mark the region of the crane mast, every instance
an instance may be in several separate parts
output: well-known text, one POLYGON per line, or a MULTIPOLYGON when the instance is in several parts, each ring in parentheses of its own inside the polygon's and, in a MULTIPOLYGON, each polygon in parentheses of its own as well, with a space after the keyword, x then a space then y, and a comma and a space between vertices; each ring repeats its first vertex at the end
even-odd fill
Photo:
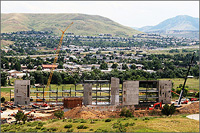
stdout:
MULTIPOLYGON (((74 23, 72 22, 64 31, 60 29, 59 29, 62 33, 62 35, 59 42, 56 53, 52 67, 50 73, 47 83, 46 88, 45 90, 48 90, 49 88, 53 73, 54 68, 55 69, 54 65, 55 66, 57 61, 60 50, 60 48, 62 44, 64 34, 69 27, 74 23)), ((45 96, 47 92, 45 91, 44 93, 44 97, 45 96)), ((43 100, 44 102, 44 99, 43 100)))

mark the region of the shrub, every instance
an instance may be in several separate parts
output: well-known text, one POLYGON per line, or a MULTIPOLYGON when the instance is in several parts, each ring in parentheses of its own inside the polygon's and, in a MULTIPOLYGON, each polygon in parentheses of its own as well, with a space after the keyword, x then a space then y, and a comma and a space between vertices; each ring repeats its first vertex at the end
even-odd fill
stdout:
POLYGON ((57 131, 59 129, 55 127, 51 127, 53 128, 49 128, 49 131, 57 131))
POLYGON ((173 104, 170 106, 167 104, 165 104, 162 109, 161 112, 163 114, 168 116, 174 114, 175 112, 175 108, 173 104))
POLYGON ((14 101, 14 98, 11 98, 11 101, 14 101))
POLYGON ((130 117, 134 117, 129 109, 123 108, 122 109, 121 113, 120 111, 120 116, 130 117))
POLYGON ((134 121, 133 123, 129 123, 129 126, 134 126, 135 125, 134 121))
POLYGON ((41 129, 43 127, 41 126, 36 126, 36 129, 41 129))
POLYGON ((68 122, 72 122, 72 119, 69 119, 68 122))
POLYGON ((125 125, 123 126, 128 127, 129 125, 129 123, 125 123, 125 125))
POLYGON ((92 119, 90 122, 90 124, 94 124, 95 123, 92 119))
POLYGON ((67 122, 67 119, 63 119, 62 122, 67 122))
POLYGON ((68 129, 67 132, 73 132, 73 129, 68 129))
POLYGON ((77 129, 87 129, 88 127, 84 125, 79 125, 78 124, 77 129))
POLYGON ((73 119, 73 123, 78 123, 79 121, 80 120, 73 119))
POLYGON ((29 132, 35 132, 37 131, 33 128, 30 128, 26 131, 29 132))
POLYGON ((108 132, 108 130, 104 129, 98 129, 94 132, 108 132))
POLYGON ((131 110, 126 110, 125 117, 132 117, 133 116, 131 112, 129 111, 131 110))
POLYGON ((27 126, 33 127, 39 124, 38 123, 37 121, 33 121, 35 122, 31 122, 27 123, 27 126))
POLYGON ((65 128, 71 128, 72 126, 72 124, 68 124, 63 127, 65 128))
POLYGON ((83 119, 81 119, 80 123, 86 123, 87 121, 83 119))
POLYGON ((122 108, 121 113, 120 111, 120 116, 125 116, 126 108, 122 108))
POLYGON ((148 120, 150 119, 146 117, 142 120, 148 120))
POLYGON ((4 103, 5 102, 5 98, 3 97, 1 97, 1 103, 4 103))
POLYGON ((113 123, 112 127, 114 128, 118 128, 118 124, 120 123, 113 123))
POLYGON ((48 131, 47 128, 43 127, 40 129, 42 132, 47 132, 48 131))
POLYGON ((63 118, 64 114, 64 111, 60 110, 58 110, 54 112, 54 116, 55 116, 60 119, 63 118))
POLYGON ((106 119, 105 122, 110 122, 112 120, 110 119, 106 119))
POLYGON ((93 129, 89 129, 89 131, 93 131, 93 129))
POLYGON ((115 131, 117 132, 126 132, 126 130, 125 126, 120 123, 117 125, 119 125, 118 128, 119 129, 115 131))

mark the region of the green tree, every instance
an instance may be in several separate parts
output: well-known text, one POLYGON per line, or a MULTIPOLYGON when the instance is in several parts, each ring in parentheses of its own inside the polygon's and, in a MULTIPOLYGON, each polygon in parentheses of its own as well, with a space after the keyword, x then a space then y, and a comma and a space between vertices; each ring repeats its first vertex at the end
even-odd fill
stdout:
POLYGON ((118 64, 117 63, 113 63, 111 67, 112 68, 114 69, 117 68, 118 64))
POLYGON ((9 63, 8 60, 5 64, 5 69, 9 69, 9 63))
POLYGON ((63 63, 61 61, 58 66, 58 69, 63 69, 64 67, 63 68, 63 63))
POLYGON ((7 82, 7 79, 8 73, 5 72, 1 72, 1 86, 6 86, 7 82))
POLYGON ((128 69, 128 66, 126 64, 122 64, 122 69, 124 70, 128 69))
POLYGON ((62 82, 62 78, 59 72, 54 72, 52 78, 52 82, 51 83, 60 85, 62 82))
POLYGON ((42 70, 42 68, 43 67, 39 66, 38 65, 37 70, 42 70))
POLYGON ((18 71, 22 70, 21 69, 21 66, 19 62, 16 62, 14 66, 14 68, 18 71))
POLYGON ((18 111, 16 115, 15 114, 16 123, 16 125, 19 120, 19 123, 22 119, 24 114, 22 111, 18 111))
POLYGON ((135 70, 136 69, 136 65, 132 64, 134 65, 131 65, 131 69, 135 70))
POLYGON ((100 69, 103 70, 107 70, 108 68, 108 67, 107 63, 103 62, 100 66, 100 69))
POLYGON ((4 103, 5 102, 5 98, 3 97, 1 97, 1 103, 4 103))
POLYGON ((95 66, 93 66, 92 65, 91 70, 94 70, 95 68, 95 66))
MULTIPOLYGON (((188 86, 185 86, 183 94, 183 97, 186 97, 188 93, 189 89, 188 86)), ((180 94, 181 90, 182 90, 183 86, 181 83, 178 88, 177 86, 176 93, 180 94)))
POLYGON ((34 67, 32 63, 29 63, 27 66, 28 69, 33 69, 34 67))

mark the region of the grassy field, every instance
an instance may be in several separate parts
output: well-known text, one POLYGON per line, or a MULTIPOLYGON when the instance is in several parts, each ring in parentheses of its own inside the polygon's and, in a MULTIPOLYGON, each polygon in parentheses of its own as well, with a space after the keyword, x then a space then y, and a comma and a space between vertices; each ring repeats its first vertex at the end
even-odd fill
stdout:
MULTIPOLYGON (((186 84, 187 87, 188 85, 189 89, 189 90, 193 90, 198 91, 199 89, 199 79, 192 78, 188 78, 186 84)), ((159 79, 162 80, 171 80, 174 84, 173 83, 173 88, 175 89, 180 85, 178 84, 182 84, 183 86, 184 82, 185 79, 181 78, 175 78, 173 79, 159 79)))
POLYGON ((199 132, 199 121, 194 120, 190 119, 187 118, 186 115, 177 115, 179 116, 165 117, 149 117, 143 118, 145 117, 137 118, 111 118, 111 122, 105 122, 105 119, 97 119, 92 121, 95 123, 91 123, 91 119, 85 120, 84 124, 80 122, 84 120, 78 119, 76 119, 76 123, 72 122, 74 121, 69 119, 61 120, 55 119, 42 122, 27 122, 26 124, 20 125, 19 124, 15 125, 15 124, 11 125, 7 124, 1 125, 1 131, 4 132, 16 132, 14 131, 21 132, 53 132, 69 132, 69 129, 74 132, 118 132, 122 131, 131 132, 199 132), (83 125, 87 127, 86 129, 77 129, 77 126, 81 126, 79 125, 83 125), (72 124, 72 128, 65 128, 63 127, 68 124, 72 124), (119 126, 121 123, 121 127, 119 126))
POLYGON ((168 52, 172 49, 176 50, 175 49, 177 48, 171 48, 169 51, 168 49, 160 50, 148 50, 147 53, 150 54, 168 54, 172 55, 177 54, 181 54, 185 55, 189 53, 193 53, 193 51, 195 51, 199 50, 198 46, 189 46, 186 48, 182 47, 182 49, 177 49, 179 52, 180 53, 173 52, 175 53, 170 53, 168 52), (183 49, 186 49, 190 51, 188 52, 182 52, 183 49))

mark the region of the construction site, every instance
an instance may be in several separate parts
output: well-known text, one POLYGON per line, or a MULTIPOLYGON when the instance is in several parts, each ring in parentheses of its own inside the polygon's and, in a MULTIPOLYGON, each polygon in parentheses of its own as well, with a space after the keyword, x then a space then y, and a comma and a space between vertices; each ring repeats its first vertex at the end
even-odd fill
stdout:
MULTIPOLYGON (((28 121, 40 120, 44 120, 54 118, 53 113, 57 110, 63 110, 65 118, 78 118, 91 119, 115 117, 119 117, 119 112, 125 107, 129 109, 138 117, 151 115, 152 110, 157 110, 157 115, 161 114, 162 105, 167 104, 172 104, 171 97, 171 93, 172 83, 170 80, 138 81, 124 81, 123 84, 119 84, 119 79, 112 77, 111 80, 86 80, 82 83, 76 84, 74 85, 73 89, 69 88, 65 90, 63 85, 62 90, 58 90, 58 88, 53 88, 49 87, 49 90, 45 90, 45 86, 38 86, 31 89, 30 80, 15 80, 14 97, 14 102, 6 102, 1 104, 3 111, 1 111, 1 117, 2 123, 11 123, 15 122, 14 117, 19 110, 22 110, 28 117, 28 121), (150 106, 155 105, 152 107, 150 106)), ((198 102, 194 101, 191 101, 184 105, 183 101, 182 107, 179 107, 177 113, 198 113, 199 109, 198 102)))
MULTIPOLYGON (((172 82, 169 80, 124 80, 120 85, 120 79, 113 77, 109 80, 84 80, 83 82, 74 84, 72 88, 66 87, 64 84, 61 88, 52 87, 50 85, 52 77, 54 70, 52 66, 47 84, 48 85, 38 85, 30 86, 30 80, 15 80, 14 87, 14 102, 11 102, 11 93, 10 96, 10 102, 7 101, 1 104, 1 123, 14 123, 15 119, 14 117, 18 111, 23 111, 26 116, 28 117, 27 121, 44 120, 50 119, 54 118, 54 112, 57 110, 63 110, 65 118, 101 119, 103 118, 120 117, 119 113, 123 108, 127 108, 131 110, 135 117, 139 117, 153 115, 161 115, 161 109, 164 104, 170 104, 177 103, 177 114, 184 113, 199 113, 199 107, 197 99, 195 99, 188 101, 187 99, 183 100, 182 95, 184 88, 182 89, 181 93, 177 102, 172 100, 172 82), (151 113, 154 111, 155 114, 151 113)), ((64 33, 73 23, 71 23, 63 32, 61 29, 62 35, 56 53, 53 65, 57 62, 58 57, 64 33)), ((184 87, 187 80, 185 77, 184 87)), ((190 66, 188 70, 189 73, 190 66)))

